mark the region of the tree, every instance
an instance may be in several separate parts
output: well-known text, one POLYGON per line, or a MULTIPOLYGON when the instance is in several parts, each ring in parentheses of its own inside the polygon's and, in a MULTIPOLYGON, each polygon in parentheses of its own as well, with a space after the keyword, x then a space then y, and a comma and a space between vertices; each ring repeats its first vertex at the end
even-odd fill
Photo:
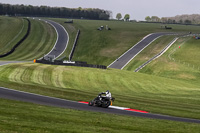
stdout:
POLYGON ((129 21, 130 17, 130 15, 129 14, 125 14, 124 19, 125 21, 129 21))
POLYGON ((180 18, 179 23, 182 24, 183 22, 182 18, 181 20, 180 18))
POLYGON ((160 18, 156 16, 152 16, 151 19, 153 22, 160 22, 160 18))
POLYGON ((187 25, 192 23, 193 22, 187 19, 183 22, 187 25))
POLYGON ((56 17, 60 17, 75 18, 79 18, 83 17, 87 19, 100 19, 107 20, 109 19, 112 12, 96 8, 80 8, 82 7, 77 8, 73 8, 57 7, 39 6, 23 5, 19 5, 1 4, 0 2, 0 15, 4 15, 7 14, 12 16, 16 15, 23 16, 39 16, 56 17))
POLYGON ((151 20, 150 16, 148 16, 144 19, 148 22, 152 21, 151 20))
POLYGON ((161 20, 162 23, 167 23, 167 18, 166 17, 162 17, 161 20))
POLYGON ((168 19, 167 22, 168 23, 170 24, 174 22, 173 21, 172 19, 168 19))
POLYGON ((122 17, 121 13, 117 13, 116 17, 119 21, 122 17))

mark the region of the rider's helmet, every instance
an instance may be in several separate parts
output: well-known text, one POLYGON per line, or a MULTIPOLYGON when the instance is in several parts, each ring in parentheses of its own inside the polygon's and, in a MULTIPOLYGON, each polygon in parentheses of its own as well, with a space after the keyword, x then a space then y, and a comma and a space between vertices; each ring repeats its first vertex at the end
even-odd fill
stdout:
POLYGON ((106 94, 109 94, 109 90, 108 91, 107 89, 106 94))

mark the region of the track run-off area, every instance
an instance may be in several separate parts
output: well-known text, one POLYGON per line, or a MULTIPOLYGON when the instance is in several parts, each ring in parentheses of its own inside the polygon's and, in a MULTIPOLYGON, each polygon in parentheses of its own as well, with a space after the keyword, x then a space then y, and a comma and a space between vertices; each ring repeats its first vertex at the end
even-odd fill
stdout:
POLYGON ((0 87, 0 97, 3 98, 13 100, 21 101, 25 102, 29 102, 42 105, 52 106, 57 107, 74 109, 81 110, 97 112, 109 113, 123 115, 133 116, 149 118, 156 119, 170 120, 183 122, 200 123, 200 120, 195 119, 183 118, 170 116, 157 114, 152 114, 148 112, 139 110, 122 107, 112 106, 108 108, 94 107, 88 106, 87 102, 80 101, 78 102, 68 100, 57 98, 30 93, 25 92, 21 91, 14 90, 6 88, 0 87))

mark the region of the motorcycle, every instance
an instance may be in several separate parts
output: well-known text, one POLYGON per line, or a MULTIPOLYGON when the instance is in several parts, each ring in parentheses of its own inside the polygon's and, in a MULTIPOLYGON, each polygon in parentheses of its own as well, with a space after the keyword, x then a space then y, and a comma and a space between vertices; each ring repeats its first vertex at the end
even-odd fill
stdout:
POLYGON ((111 105, 112 105, 112 102, 114 102, 115 98, 111 97, 113 98, 102 96, 102 93, 99 94, 99 95, 88 103, 89 106, 96 106, 100 107, 107 108, 111 105))

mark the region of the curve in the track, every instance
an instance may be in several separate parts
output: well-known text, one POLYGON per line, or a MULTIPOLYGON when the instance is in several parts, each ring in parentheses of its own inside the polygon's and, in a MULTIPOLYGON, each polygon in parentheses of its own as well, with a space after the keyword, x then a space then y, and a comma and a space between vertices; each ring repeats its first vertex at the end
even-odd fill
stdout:
POLYGON ((45 21, 51 25, 53 26, 56 31, 57 35, 57 39, 55 44, 53 48, 50 52, 45 55, 45 57, 50 55, 55 57, 56 58, 63 54, 63 53, 66 49, 69 41, 69 35, 65 28, 61 25, 58 23, 51 20, 42 20, 45 21))
POLYGON ((35 94, 31 93, 24 92, 0 87, 0 98, 3 98, 8 99, 21 101, 34 103, 43 105, 59 107, 64 108, 68 108, 81 110, 90 111, 100 112, 116 114, 123 115, 133 116, 149 118, 157 119, 170 120, 183 122, 200 123, 200 120, 195 119, 183 118, 170 116, 162 115, 147 113, 136 112, 133 110, 121 110, 114 108, 108 108, 92 107, 87 105, 87 104, 75 102, 76 101, 71 101, 62 99, 45 96, 35 94))
POLYGON ((112 63, 108 66, 109 68, 122 69, 137 55, 145 48, 155 40, 160 37, 164 35, 169 35, 174 33, 168 33, 164 32, 166 33, 154 33, 150 34, 145 37, 139 42, 131 48, 117 59, 112 63))

